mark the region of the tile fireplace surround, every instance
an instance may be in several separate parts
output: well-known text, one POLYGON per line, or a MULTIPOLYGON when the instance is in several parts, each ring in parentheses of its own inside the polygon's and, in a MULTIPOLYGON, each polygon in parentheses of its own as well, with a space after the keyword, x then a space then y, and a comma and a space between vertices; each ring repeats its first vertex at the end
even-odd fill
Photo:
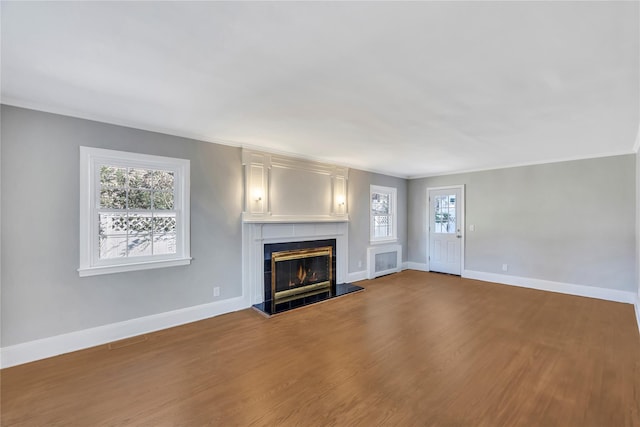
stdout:
POLYGON ((335 279, 338 284, 346 283, 347 273, 348 245, 348 222, 333 222, 267 223, 247 222, 243 223, 243 244, 242 248, 243 266, 243 289, 249 297, 251 305, 264 302, 264 245, 274 243, 299 242, 313 240, 336 239, 336 253, 335 257, 336 265, 335 279))

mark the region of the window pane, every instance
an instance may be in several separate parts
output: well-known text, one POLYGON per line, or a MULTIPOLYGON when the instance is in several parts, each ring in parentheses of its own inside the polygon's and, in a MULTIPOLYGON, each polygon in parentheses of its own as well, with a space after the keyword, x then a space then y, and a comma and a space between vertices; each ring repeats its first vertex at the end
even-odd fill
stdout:
POLYGON ((385 193, 372 193, 372 201, 371 205, 373 213, 377 215, 380 214, 390 214, 390 195, 385 193))
POLYGON ((110 166, 102 166, 100 170, 100 183, 101 187, 124 187, 126 183, 126 179, 127 173, 126 168, 121 168, 110 166))
POLYGON ((151 214, 129 214, 129 234, 141 234, 150 233, 152 229, 152 219, 151 214))
POLYGON ((155 214, 153 221, 153 233, 161 233, 176 232, 176 214, 155 214))
POLYGON ((378 238, 381 237, 391 237, 391 217, 387 215, 383 216, 374 216, 374 237, 378 238))
POLYGON ((125 257, 127 253, 127 236, 101 236, 99 244, 100 246, 99 251, 99 255, 100 259, 105 259, 118 258, 125 257))
POLYGON ((127 214, 99 214, 99 235, 105 235, 126 234, 127 230, 127 214))
POLYGON ((154 189, 158 190, 169 191, 173 191, 174 181, 174 173, 169 171, 154 171, 153 175, 153 179, 154 189))
POLYGON ((100 207, 108 209, 126 209, 126 190, 120 190, 102 189, 100 192, 100 207))
POLYGON ((435 196, 434 211, 434 233, 456 233, 456 210, 455 206, 456 200, 456 195, 446 195, 442 196, 435 196))
POLYGON ((147 256, 152 255, 151 234, 137 234, 129 237, 128 246, 128 253, 129 257, 142 256, 147 256))
POLYGON ((173 192, 154 192, 153 201, 154 205, 154 209, 161 210, 172 210, 174 207, 174 203, 173 192))
POLYGON ((171 254, 176 253, 176 233, 168 233, 166 234, 154 234, 153 239, 153 251, 154 255, 165 254, 171 254))
POLYGON ((152 189, 153 171, 145 169, 129 168, 129 181, 128 186, 129 188, 144 189, 152 189))
POLYGON ((128 205, 129 209, 151 209, 151 191, 143 190, 128 190, 128 205))

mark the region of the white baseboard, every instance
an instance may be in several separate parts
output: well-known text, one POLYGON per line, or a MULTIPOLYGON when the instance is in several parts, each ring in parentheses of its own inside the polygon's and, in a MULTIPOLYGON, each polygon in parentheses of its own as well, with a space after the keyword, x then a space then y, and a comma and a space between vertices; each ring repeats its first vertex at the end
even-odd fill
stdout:
POLYGON ((635 306, 635 310, 636 318, 638 326, 639 334, 640 332, 640 294, 636 296, 635 306))
POLYGON ((638 296, 633 292, 597 287, 564 283, 532 278, 514 276, 476 271, 468 270, 464 270, 461 277, 472 279, 509 285, 535 289, 554 292, 573 295, 633 304, 638 296))
POLYGON ((367 272, 368 271, 365 270, 356 272, 348 273, 347 275, 347 283, 351 283, 367 279, 367 272))
POLYGON ((423 263, 411 262, 407 262, 407 269, 415 270, 420 271, 429 271, 429 267, 427 264, 423 263))
POLYGON ((0 367, 5 368, 108 343, 185 324, 250 307, 249 303, 242 297, 238 297, 229 299, 143 317, 78 331, 5 347, 0 349, 0 367))

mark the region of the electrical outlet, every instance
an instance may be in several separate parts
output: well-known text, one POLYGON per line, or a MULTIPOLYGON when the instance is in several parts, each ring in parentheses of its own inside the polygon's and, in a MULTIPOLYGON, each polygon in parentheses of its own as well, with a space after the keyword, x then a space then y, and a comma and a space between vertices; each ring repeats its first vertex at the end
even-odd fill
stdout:
POLYGON ((216 297, 220 296, 220 287, 214 287, 213 290, 213 296, 216 297))
POLYGON ((360 259, 358 262, 358 268, 361 268, 362 266, 362 262, 360 259))
POLYGON ((508 271, 508 264, 503 264, 502 267, 502 271, 506 271, 504 272, 508 271))

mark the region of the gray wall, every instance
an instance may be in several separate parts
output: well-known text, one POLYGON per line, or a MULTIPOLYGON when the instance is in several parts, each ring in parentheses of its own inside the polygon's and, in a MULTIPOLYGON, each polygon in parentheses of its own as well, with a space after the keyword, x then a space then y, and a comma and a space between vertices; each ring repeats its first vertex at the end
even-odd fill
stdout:
POLYGON ((11 107, 2 105, 2 177, 2 347, 23 342, 214 301, 213 286, 222 287, 219 300, 241 295, 241 237, 242 169, 239 149, 95 122, 11 107), (79 257, 79 145, 191 159, 191 253, 194 261, 188 266, 80 278, 77 272, 79 257))
POLYGON ((397 229, 398 237, 398 242, 403 248, 403 261, 408 260, 407 231, 407 180, 358 170, 353 169, 349 170, 348 192, 348 204, 350 220, 349 225, 349 266, 348 271, 352 273, 366 270, 367 247, 369 247, 370 229, 370 207, 369 203, 370 185, 377 185, 397 188, 397 195, 398 225, 397 229))
MULTIPOLYGON (((636 209, 635 213, 636 221, 636 278, 637 286, 638 302, 640 305, 640 149, 636 154, 636 209)), ((640 314, 640 306, 636 308, 640 314)), ((640 321, 640 317, 638 320, 640 321)))
MULTIPOLYGON (((241 292, 241 217, 243 194, 241 149, 167 135, 2 105, 1 150, 2 239, 0 247, 1 267, 1 343, 2 347, 239 296, 241 292), (80 145, 189 159, 191 163, 191 254, 194 259, 189 266, 103 275, 80 278, 77 272, 79 257, 79 149, 80 145), (213 298, 214 286, 222 288, 220 297, 213 298)), ((398 187, 399 242, 403 245, 404 260, 407 256, 407 180, 350 169, 348 191, 351 220, 349 226, 349 273, 364 270, 369 239, 369 184, 398 187)))
POLYGON ((448 185, 465 184, 466 198, 465 269, 630 291, 638 290, 635 275, 635 155, 618 156, 426 178, 409 181, 409 262, 426 263, 427 230, 426 225, 427 188, 448 185), (509 264, 509 271, 505 273, 500 269, 503 263, 509 264), (467 231, 470 224, 475 224, 475 232, 467 231))

